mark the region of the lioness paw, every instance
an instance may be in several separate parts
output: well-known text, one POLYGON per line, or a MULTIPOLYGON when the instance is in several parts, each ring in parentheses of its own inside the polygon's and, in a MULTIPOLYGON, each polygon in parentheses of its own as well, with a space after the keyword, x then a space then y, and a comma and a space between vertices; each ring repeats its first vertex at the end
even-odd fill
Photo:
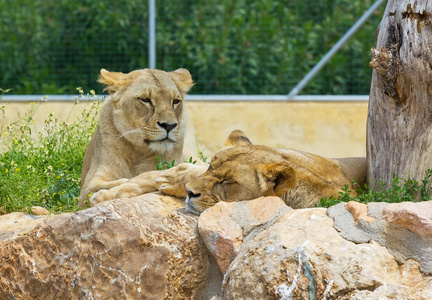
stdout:
POLYGON ((186 198, 186 193, 185 186, 181 184, 177 184, 171 185, 168 183, 167 185, 166 183, 161 185, 158 188, 158 190, 167 195, 169 195, 182 199, 186 198))
POLYGON ((165 194, 174 196, 178 198, 186 198, 186 193, 185 186, 186 185, 181 182, 177 181, 177 177, 178 178, 176 173, 171 171, 172 172, 163 172, 160 177, 155 180, 155 185, 158 190, 165 194))
POLYGON ((183 163, 175 167, 161 173, 160 177, 155 180, 155 185, 158 190, 165 194, 174 196, 178 198, 186 198, 186 192, 185 187, 186 183, 200 175, 205 172, 206 168, 192 164, 188 163, 183 163))
POLYGON ((103 189, 95 193, 93 193, 89 200, 89 203, 91 207, 92 207, 99 203, 104 201, 111 200, 112 198, 112 193, 108 190, 103 189))

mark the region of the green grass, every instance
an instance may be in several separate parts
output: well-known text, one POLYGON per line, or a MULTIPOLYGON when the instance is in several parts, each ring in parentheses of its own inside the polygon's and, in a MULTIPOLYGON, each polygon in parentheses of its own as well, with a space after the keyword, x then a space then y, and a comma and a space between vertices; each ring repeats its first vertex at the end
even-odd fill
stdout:
POLYGON ((348 186, 345 186, 339 194, 337 198, 332 196, 328 198, 322 198, 317 206, 320 207, 329 207, 342 202, 355 201, 363 203, 376 202, 380 202, 397 203, 409 201, 413 202, 426 201, 431 200, 432 192, 431 184, 432 176, 432 169, 425 170, 425 176, 420 183, 412 178, 400 178, 394 175, 388 184, 381 182, 378 184, 375 183, 373 188, 366 185, 362 188, 357 185, 358 189, 358 197, 351 196, 351 191, 348 190, 348 186))
POLYGON ((207 162, 208 157, 207 157, 204 152, 207 150, 199 143, 196 133, 195 136, 195 143, 197 151, 198 156, 203 162, 207 162))
MULTIPOLYGON (((75 211, 81 209, 77 206, 80 189, 80 179, 83 159, 86 147, 94 130, 97 126, 97 120, 95 116, 99 112, 100 101, 93 101, 89 105, 73 123, 56 119, 53 113, 49 113, 42 127, 38 127, 34 119, 35 114, 42 103, 32 104, 31 108, 17 122, 8 123, 0 129, 0 211, 6 212, 21 211, 29 212, 31 206, 41 206, 54 213, 61 212, 75 211)), ((1 105, 1 111, 6 122, 5 107, 1 105)), ((84 96, 81 89, 81 95, 77 100, 75 106, 84 96)), ((89 97, 94 96, 94 91, 89 97)))
POLYGON ((162 154, 160 154, 155 163, 157 170, 160 170, 169 169, 175 166, 175 160, 173 160, 170 162, 167 161, 162 159, 162 154))

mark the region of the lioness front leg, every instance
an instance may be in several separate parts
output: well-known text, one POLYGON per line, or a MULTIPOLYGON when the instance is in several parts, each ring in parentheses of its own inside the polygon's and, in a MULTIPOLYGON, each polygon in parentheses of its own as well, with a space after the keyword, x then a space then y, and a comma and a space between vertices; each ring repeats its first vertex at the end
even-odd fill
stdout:
POLYGON ((155 184, 157 189, 165 194, 174 196, 178 198, 186 198, 186 194, 185 185, 191 180, 196 178, 202 174, 207 170, 207 167, 199 166, 194 164, 188 163, 182 163, 175 167, 162 172, 159 178, 157 178, 155 184))
POLYGON ((126 179, 126 181, 119 185, 113 187, 109 189, 103 189, 93 194, 90 198, 89 202, 91 207, 101 202, 115 199, 124 198, 130 198, 138 196, 147 193, 157 191, 157 189, 155 186, 155 181, 160 175, 162 171, 148 171, 150 172, 145 172, 131 179, 126 179))
POLYGON ((95 178, 95 179, 91 181, 92 190, 112 189, 113 188, 125 183, 129 181, 130 180, 126 178, 122 178, 117 180, 109 181, 105 181, 101 178, 95 178))
POLYGON ((108 190, 118 186, 125 183, 129 182, 129 179, 123 178, 111 181, 107 181, 103 176, 98 176, 93 178, 90 182, 84 182, 83 186, 82 186, 80 195, 79 200, 79 205, 84 206, 87 202, 91 203, 89 198, 93 197, 98 192, 102 190, 108 190))

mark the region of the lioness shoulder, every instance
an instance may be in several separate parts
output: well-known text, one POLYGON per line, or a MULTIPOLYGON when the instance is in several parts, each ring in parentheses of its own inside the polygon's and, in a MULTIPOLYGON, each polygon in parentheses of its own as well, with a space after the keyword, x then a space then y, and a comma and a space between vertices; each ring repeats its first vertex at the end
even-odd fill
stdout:
POLYGON ((100 73, 99 82, 103 84, 109 95, 101 109, 99 119, 99 124, 88 145, 84 159, 81 180, 81 193, 79 197, 79 205, 84 205, 91 195, 101 190, 109 190, 122 184, 144 172, 156 169, 155 163, 160 154, 165 161, 182 161, 182 155, 185 132, 187 121, 187 115, 184 103, 184 97, 193 84, 191 75, 185 68, 170 72, 152 69, 145 69, 133 71, 129 73, 112 72, 102 69, 100 73))

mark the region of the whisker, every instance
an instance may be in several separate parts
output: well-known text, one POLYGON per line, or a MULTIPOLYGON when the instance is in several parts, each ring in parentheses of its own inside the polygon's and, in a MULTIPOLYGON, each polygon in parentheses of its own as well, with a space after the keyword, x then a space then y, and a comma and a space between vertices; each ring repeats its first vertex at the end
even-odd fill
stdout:
POLYGON ((133 129, 135 130, 130 130, 125 132, 118 137, 119 138, 121 138, 129 134, 137 133, 141 133, 143 132, 139 129, 133 129))

